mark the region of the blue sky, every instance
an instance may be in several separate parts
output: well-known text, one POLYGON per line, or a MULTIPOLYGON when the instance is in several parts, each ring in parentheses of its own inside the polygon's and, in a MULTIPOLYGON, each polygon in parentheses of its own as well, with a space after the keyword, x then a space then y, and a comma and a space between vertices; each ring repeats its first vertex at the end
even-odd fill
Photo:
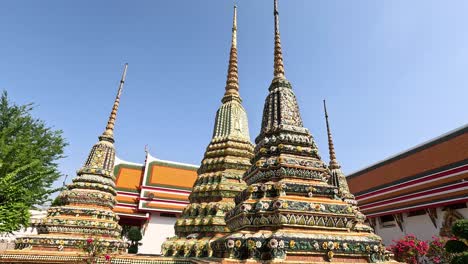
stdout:
MULTIPOLYGON (((116 147, 119 158, 136 162, 144 162, 144 147, 147 143, 152 155, 162 159, 198 164, 211 137, 215 114, 224 91, 230 40, 233 1, 30 1, 2 1, 0 8, 0 89, 6 89, 13 101, 20 104, 34 102, 37 106, 33 114, 55 128, 62 129, 70 144, 66 151, 67 158, 60 161, 61 170, 72 177, 83 163, 90 149, 104 129, 124 63, 130 63, 116 127, 116 147)), ((294 86, 304 122, 316 139, 322 157, 328 161, 326 135, 321 99, 326 98, 338 157, 345 172, 351 172, 463 125, 467 122, 468 72, 467 1, 378 1, 284 0, 279 3, 281 29, 286 75, 294 86)), ((271 0, 242 1, 238 2, 238 40, 241 95, 248 113, 251 139, 258 135, 264 101, 273 71, 273 21, 271 0)))

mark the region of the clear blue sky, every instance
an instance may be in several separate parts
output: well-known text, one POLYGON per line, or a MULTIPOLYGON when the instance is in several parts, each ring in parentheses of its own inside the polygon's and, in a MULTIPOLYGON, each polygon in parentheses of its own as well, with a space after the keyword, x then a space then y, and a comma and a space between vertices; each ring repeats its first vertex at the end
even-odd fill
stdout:
MULTIPOLYGON (((116 127, 116 144, 118 156, 126 161, 143 162, 145 144, 149 145, 152 155, 162 159, 198 164, 211 137, 215 114, 223 94, 229 50, 233 1, 110 1, 3 1, 0 7, 0 88, 8 91, 12 100, 21 104, 31 102, 38 104, 34 114, 55 128, 62 129, 70 144, 66 151, 67 158, 60 161, 61 170, 72 177, 83 163, 90 149, 104 129, 124 63, 130 63, 116 127)), ((326 97, 338 157, 347 173, 351 172, 465 124, 468 119, 467 103, 468 93, 468 1, 381 1, 281 0, 279 6, 286 75, 293 84, 305 124, 316 138, 322 157, 328 160, 325 128, 321 100, 326 97)), ((272 76, 273 31, 272 0, 254 1, 240 0, 238 4, 239 19, 238 35, 241 94, 248 114, 252 140, 258 135, 263 105, 272 76)))

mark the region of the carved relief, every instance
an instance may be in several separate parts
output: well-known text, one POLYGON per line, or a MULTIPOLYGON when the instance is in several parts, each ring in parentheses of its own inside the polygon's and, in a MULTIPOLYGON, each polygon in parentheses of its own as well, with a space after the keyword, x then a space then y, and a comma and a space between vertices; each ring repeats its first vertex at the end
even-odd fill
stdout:
POLYGON ((442 236, 451 237, 452 235, 451 229, 454 222, 460 219, 464 219, 464 217, 458 212, 454 209, 448 207, 445 209, 445 213, 443 222, 439 232, 440 236, 442 236))

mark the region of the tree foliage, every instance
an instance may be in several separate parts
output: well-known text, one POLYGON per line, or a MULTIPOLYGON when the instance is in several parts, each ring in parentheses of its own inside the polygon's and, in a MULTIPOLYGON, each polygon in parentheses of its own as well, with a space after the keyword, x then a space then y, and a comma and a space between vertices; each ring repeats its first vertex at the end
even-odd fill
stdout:
POLYGON ((452 227, 452 233, 457 237, 461 239, 468 239, 468 220, 466 219, 462 219, 455 222, 452 227))
POLYGON ((33 104, 21 105, 16 105, 9 102, 7 93, 3 92, 0 99, 0 232, 11 232, 29 224, 29 209, 35 205, 41 204, 48 200, 48 195, 57 190, 51 189, 53 182, 61 176, 58 167, 57 160, 63 157, 63 150, 67 144, 62 136, 62 131, 49 128, 42 120, 33 118, 31 112, 33 108, 33 104))
POLYGON ((142 240, 142 236, 141 232, 139 228, 135 226, 131 227, 128 233, 128 238, 131 242, 131 244, 128 250, 128 254, 129 253, 135 254, 139 252, 138 251, 139 241, 142 240))
POLYGON ((457 240, 448 241, 445 247, 447 251, 456 254, 452 259, 451 264, 464 264, 468 263, 468 219, 463 219, 456 221, 452 227, 452 232, 457 238, 457 240))
POLYGON ((142 240, 142 236, 141 232, 139 228, 135 226, 131 227, 128 233, 128 239, 133 242, 137 242, 141 240, 142 240))

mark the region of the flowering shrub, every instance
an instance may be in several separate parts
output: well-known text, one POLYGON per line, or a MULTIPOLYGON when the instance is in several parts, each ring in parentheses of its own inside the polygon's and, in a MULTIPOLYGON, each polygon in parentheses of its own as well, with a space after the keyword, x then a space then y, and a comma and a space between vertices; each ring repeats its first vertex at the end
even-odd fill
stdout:
POLYGON ((420 258, 426 255, 429 249, 429 245, 426 241, 422 241, 416 238, 414 235, 410 234, 399 240, 394 242, 396 243, 389 248, 394 254, 397 261, 405 262, 409 264, 418 264, 420 258))
POLYGON ((395 244, 391 245, 390 249, 394 254, 397 261, 405 262, 411 264, 446 264, 451 263, 454 256, 454 254, 444 248, 447 243, 455 238, 437 237, 433 237, 432 241, 423 241, 418 239, 413 235, 408 235, 403 238, 395 242, 395 244))
POLYGON ((106 263, 111 263, 110 260, 110 255, 106 254, 107 252, 107 248, 101 240, 90 237, 85 241, 80 244, 80 248, 83 250, 86 255, 83 259, 83 262, 87 264, 93 264, 98 263, 98 259, 104 255, 104 257, 106 261, 106 263))
POLYGON ((432 241, 429 244, 429 249, 426 256, 427 258, 431 263, 438 264, 450 263, 450 262, 452 258, 452 254, 448 253, 445 249, 444 247, 447 241, 452 240, 452 239, 444 237, 436 237, 434 236, 432 241))

